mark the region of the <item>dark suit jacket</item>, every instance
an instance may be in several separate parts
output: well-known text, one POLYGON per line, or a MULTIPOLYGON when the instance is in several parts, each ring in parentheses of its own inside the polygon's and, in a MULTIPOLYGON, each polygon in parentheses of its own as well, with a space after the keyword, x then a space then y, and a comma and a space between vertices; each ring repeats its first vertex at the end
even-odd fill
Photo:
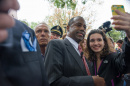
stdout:
POLYGON ((51 40, 47 46, 46 52, 45 55, 45 67, 49 81, 49 84, 52 86, 94 86, 94 84, 93 80, 91 76, 87 76, 87 73, 85 69, 84 65, 82 61, 82 59, 76 51, 72 45, 68 40, 69 39, 59 40, 55 39, 57 40, 51 40))
POLYGON ((30 32, 31 38, 32 43, 33 41, 34 36, 35 38, 35 34, 33 30, 28 27, 24 24, 20 22, 17 20, 15 20, 16 23, 14 27, 10 28, 10 29, 12 32, 13 33, 8 35, 11 36, 11 34, 13 38, 12 41, 13 39, 12 43, 13 42, 11 47, 5 46, 2 47, 0 46, 0 65, 0 86, 49 86, 47 79, 45 74, 44 65, 41 55, 40 48, 37 41, 37 51, 33 51, 23 52, 21 46, 21 42, 22 33, 26 30, 29 34, 30 32))

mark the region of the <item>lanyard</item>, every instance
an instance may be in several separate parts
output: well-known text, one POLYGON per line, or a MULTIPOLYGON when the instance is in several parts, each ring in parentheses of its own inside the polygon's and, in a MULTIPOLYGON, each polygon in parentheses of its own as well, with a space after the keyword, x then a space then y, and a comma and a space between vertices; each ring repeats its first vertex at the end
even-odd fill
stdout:
POLYGON ((96 61, 94 61, 94 65, 95 71, 95 75, 97 75, 100 67, 103 61, 103 58, 98 69, 98 70, 97 72, 96 68, 97 70, 96 61))

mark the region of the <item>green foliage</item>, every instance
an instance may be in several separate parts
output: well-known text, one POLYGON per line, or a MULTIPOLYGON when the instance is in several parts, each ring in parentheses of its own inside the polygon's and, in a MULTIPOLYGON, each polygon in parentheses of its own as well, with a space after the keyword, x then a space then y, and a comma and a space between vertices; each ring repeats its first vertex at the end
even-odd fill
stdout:
POLYGON ((34 27, 39 23, 35 22, 28 23, 26 19, 22 19, 24 20, 18 20, 22 22, 32 29, 36 28, 34 27))
POLYGON ((69 9, 70 9, 74 10, 76 6, 76 2, 71 1, 73 0, 68 0, 68 2, 66 2, 68 10, 69 9))
POLYGON ((34 22, 31 22, 30 27, 30 28, 34 29, 35 27, 38 23, 34 22))
MULTIPOLYGON (((65 4, 67 7, 67 9, 72 9, 73 11, 76 7, 78 0, 47 0, 50 1, 52 4, 53 2, 55 7, 56 6, 58 8, 65 8, 65 4)), ((89 0, 82 0, 82 4, 87 4, 85 3, 89 0)), ((92 0, 90 1, 94 1, 96 0, 92 0)))
POLYGON ((118 31, 114 29, 112 27, 113 31, 112 29, 111 31, 107 33, 107 36, 110 36, 114 41, 115 42, 120 39, 123 40, 125 36, 125 33, 122 31, 118 31))
POLYGON ((28 26, 29 26, 29 24, 26 19, 22 19, 24 20, 18 20, 22 22, 28 26))
POLYGON ((87 0, 82 0, 82 4, 86 4, 87 0))

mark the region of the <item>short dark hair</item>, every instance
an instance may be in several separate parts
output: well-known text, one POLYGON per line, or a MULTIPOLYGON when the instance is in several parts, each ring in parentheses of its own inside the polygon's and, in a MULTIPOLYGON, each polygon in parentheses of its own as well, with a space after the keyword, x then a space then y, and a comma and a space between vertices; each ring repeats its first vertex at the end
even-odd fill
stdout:
POLYGON ((119 40, 115 43, 119 43, 122 44, 123 42, 123 40, 119 40))
POLYGON ((73 24, 74 20, 74 18, 78 17, 79 18, 84 18, 80 16, 76 16, 76 17, 71 18, 68 23, 68 26, 71 26, 73 24))

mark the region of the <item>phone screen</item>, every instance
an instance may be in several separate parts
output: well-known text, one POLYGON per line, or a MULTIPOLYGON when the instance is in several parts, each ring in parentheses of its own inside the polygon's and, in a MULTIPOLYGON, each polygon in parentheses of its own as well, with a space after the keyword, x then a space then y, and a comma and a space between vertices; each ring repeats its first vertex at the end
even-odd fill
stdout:
POLYGON ((116 9, 122 12, 123 13, 125 13, 125 10, 123 5, 112 5, 111 10, 112 8, 112 15, 117 15, 117 13, 115 11, 116 9))

